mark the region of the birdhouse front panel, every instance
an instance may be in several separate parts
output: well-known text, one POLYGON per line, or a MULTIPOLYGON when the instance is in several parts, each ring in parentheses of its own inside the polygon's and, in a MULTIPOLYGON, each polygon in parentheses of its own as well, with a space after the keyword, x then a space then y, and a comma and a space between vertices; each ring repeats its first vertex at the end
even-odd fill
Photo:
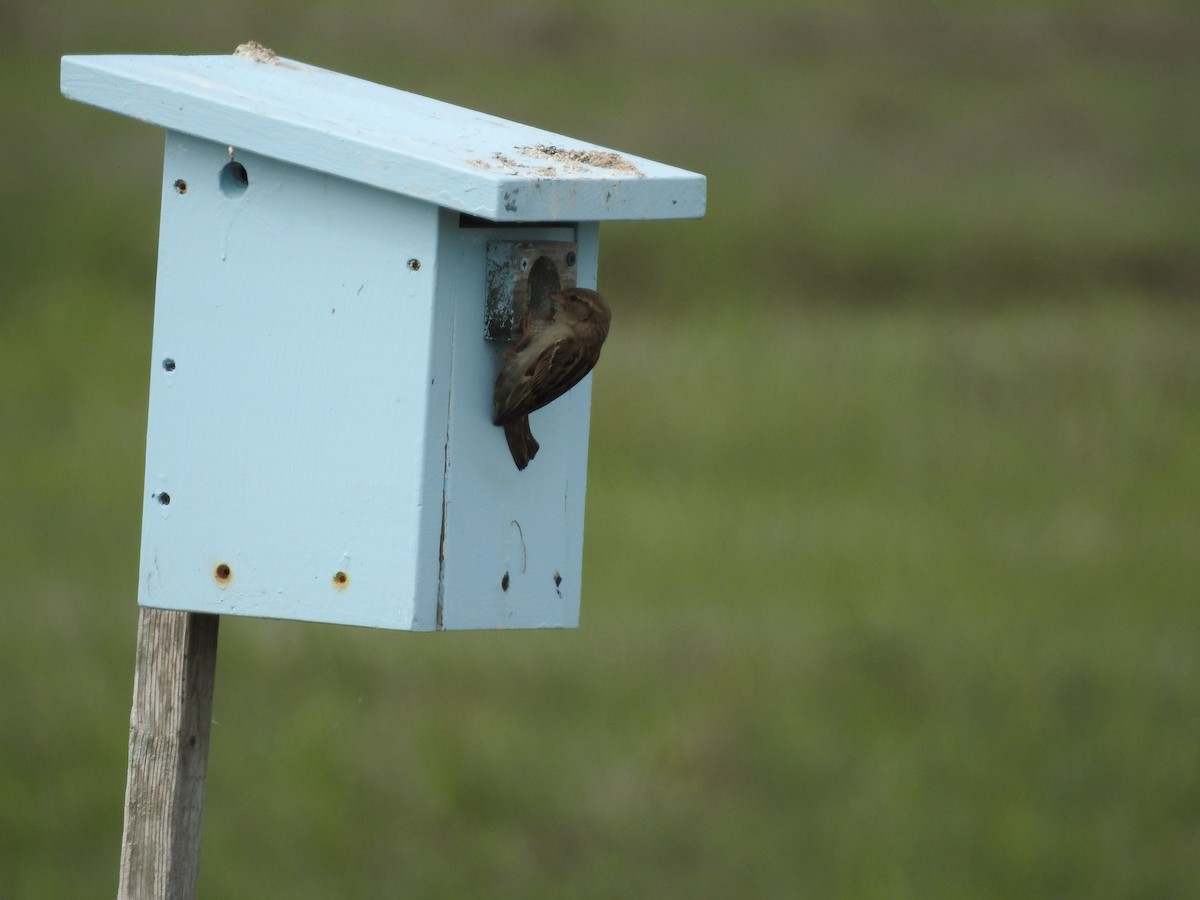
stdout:
MULTIPOLYGON (((590 376, 553 403, 529 416, 542 449, 524 472, 515 468, 501 430, 492 424, 492 387, 509 341, 488 339, 485 317, 489 246, 508 244, 527 250, 519 259, 526 271, 552 260, 539 254, 539 248, 571 246, 570 285, 555 283, 555 287, 595 286, 599 229, 595 223, 491 227, 448 212, 443 215, 443 258, 448 264, 439 267, 438 295, 456 300, 452 338, 453 356, 446 451, 446 502, 440 623, 445 628, 575 627, 578 623, 582 573, 582 550, 591 389, 590 376)), ((521 281, 521 264, 516 265, 512 277, 521 281)))

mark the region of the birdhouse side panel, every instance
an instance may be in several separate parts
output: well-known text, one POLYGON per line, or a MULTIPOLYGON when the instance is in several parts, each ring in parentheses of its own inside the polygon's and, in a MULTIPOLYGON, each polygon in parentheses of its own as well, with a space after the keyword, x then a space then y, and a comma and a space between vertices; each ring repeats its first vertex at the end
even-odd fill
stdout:
POLYGON ((139 603, 154 607, 396 628, 432 627, 432 599, 423 626, 415 598, 436 595, 437 572, 418 562, 437 552, 426 506, 441 503, 424 495, 430 405, 446 408, 431 380, 433 287, 436 276, 437 209, 431 205, 322 173, 171 132, 167 141, 151 376, 139 603))

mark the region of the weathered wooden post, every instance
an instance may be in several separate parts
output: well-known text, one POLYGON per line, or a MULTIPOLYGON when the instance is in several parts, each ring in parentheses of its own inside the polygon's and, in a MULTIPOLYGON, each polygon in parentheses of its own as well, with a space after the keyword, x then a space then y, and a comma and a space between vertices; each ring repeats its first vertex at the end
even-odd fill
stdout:
MULTIPOLYGON (((523 308, 549 289, 596 285, 599 223, 604 220, 698 217, 704 213, 705 183, 702 176, 275 56, 256 44, 228 56, 67 56, 61 63, 64 95, 166 128, 139 586, 140 626, 122 869, 122 897, 192 896, 195 885, 218 615, 246 615, 414 630, 575 627, 579 612, 591 378, 532 417, 543 449, 528 469, 518 472, 491 417, 491 392, 500 357, 523 308)), ((619 333, 622 298, 611 298, 619 333)))

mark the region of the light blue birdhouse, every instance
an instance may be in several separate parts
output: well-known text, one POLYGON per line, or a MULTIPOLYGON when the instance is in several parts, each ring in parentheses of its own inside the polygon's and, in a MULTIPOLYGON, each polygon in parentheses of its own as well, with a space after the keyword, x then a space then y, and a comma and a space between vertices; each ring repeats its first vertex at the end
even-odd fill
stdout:
MULTIPOLYGON (((166 140, 150 386, 139 603, 147 607, 420 630, 577 626, 579 616, 591 377, 530 418, 542 450, 526 470, 518 471, 492 418, 491 389, 515 321, 537 292, 596 283, 599 221, 699 217, 705 209, 705 180, 696 174, 285 59, 253 44, 230 56, 67 56, 61 62, 65 96, 164 127, 166 140)), ((620 340, 621 297, 614 297, 615 339, 620 340)))

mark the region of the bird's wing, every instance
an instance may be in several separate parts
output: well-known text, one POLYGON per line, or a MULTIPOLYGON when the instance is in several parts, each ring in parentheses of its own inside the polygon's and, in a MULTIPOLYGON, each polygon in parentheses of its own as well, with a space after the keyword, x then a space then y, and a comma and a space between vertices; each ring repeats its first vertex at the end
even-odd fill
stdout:
POLYGON ((535 386, 535 393, 546 398, 547 403, 567 392, 588 374, 595 362, 595 357, 584 342, 573 337, 556 342, 538 357, 532 368, 531 378, 535 386))
POLYGON ((530 361, 519 374, 515 382, 507 385, 497 409, 497 422, 516 416, 525 415, 548 404, 575 386, 594 367, 595 355, 588 352, 587 345, 573 337, 566 337, 552 343, 530 361))

